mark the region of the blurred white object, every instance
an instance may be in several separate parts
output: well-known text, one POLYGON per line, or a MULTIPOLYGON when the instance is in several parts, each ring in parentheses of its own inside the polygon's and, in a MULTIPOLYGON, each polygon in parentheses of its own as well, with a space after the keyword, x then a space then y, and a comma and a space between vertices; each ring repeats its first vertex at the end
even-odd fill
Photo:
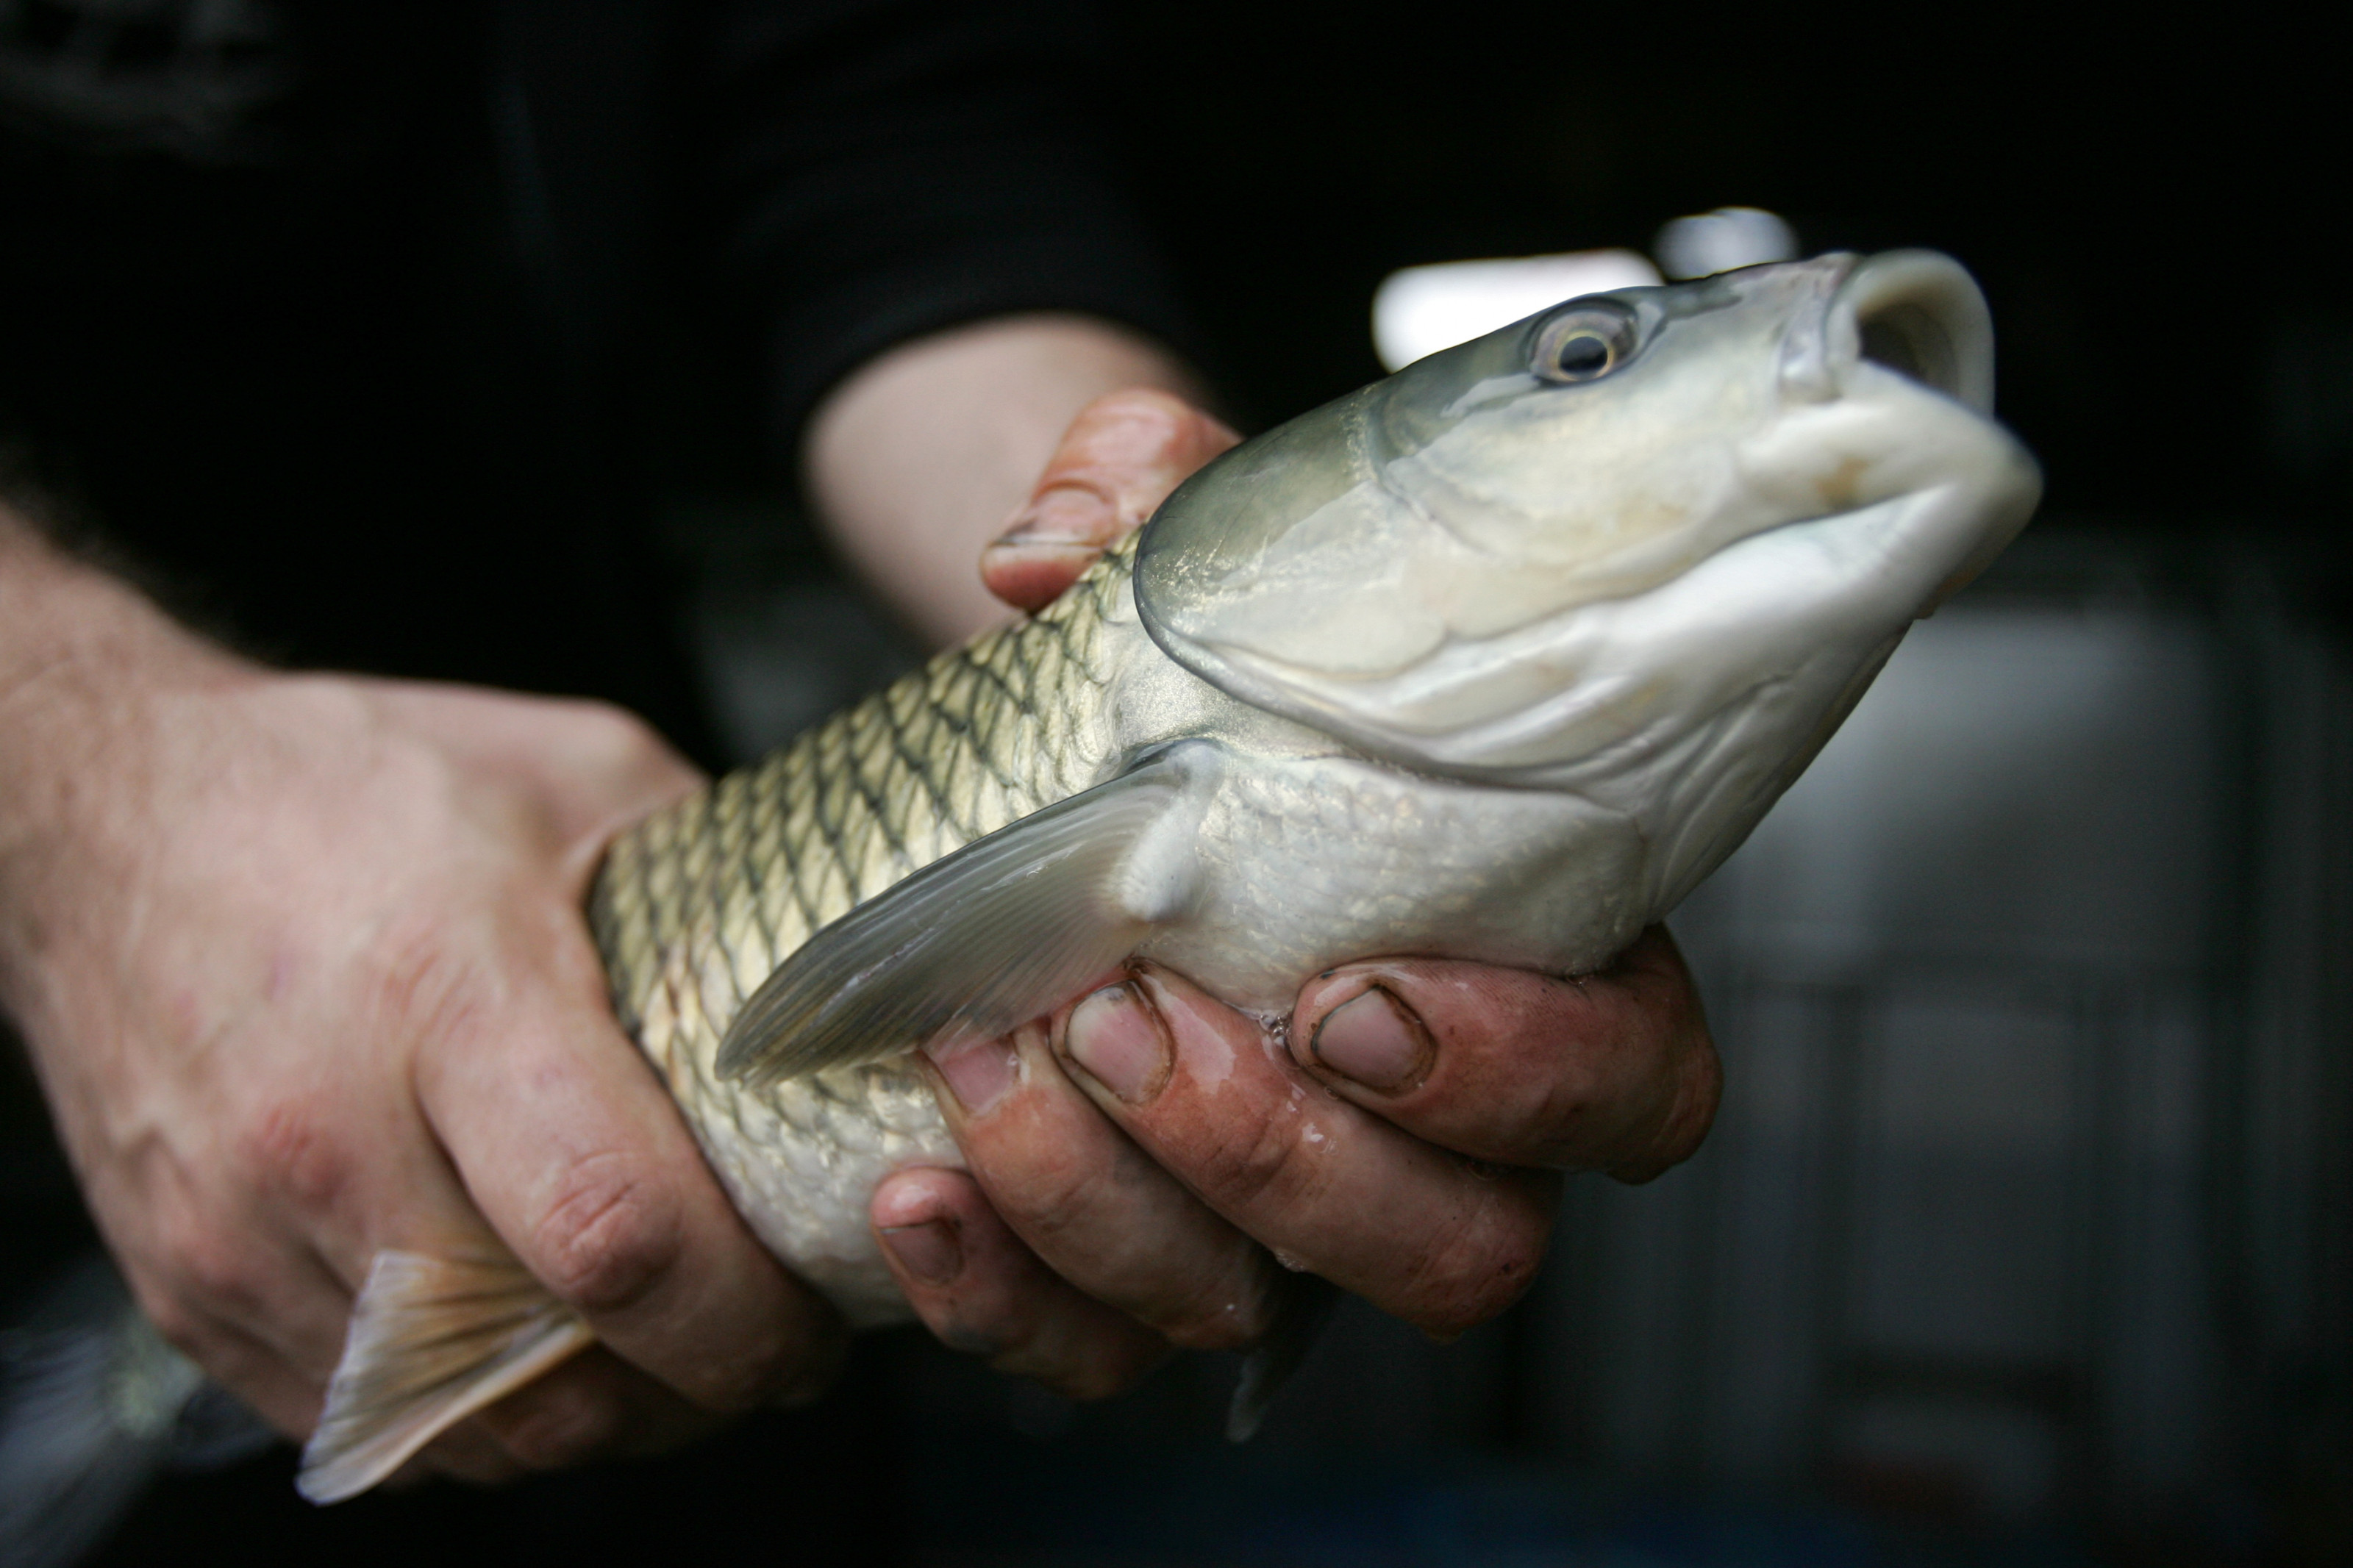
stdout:
POLYGON ((1540 257, 1457 262, 1408 268, 1389 275, 1377 289, 1373 304, 1373 327, 1377 353, 1385 368, 1392 373, 1419 359, 1482 335, 1567 299, 1613 289, 1660 284, 1660 274, 1644 257, 1630 250, 1606 249, 1540 257))
POLYGON ((1797 236, 1787 222, 1768 210, 1733 206, 1673 219, 1662 226, 1652 247, 1660 268, 1668 279, 1681 280, 1705 277, 1743 267, 1791 260, 1799 255, 1797 236))

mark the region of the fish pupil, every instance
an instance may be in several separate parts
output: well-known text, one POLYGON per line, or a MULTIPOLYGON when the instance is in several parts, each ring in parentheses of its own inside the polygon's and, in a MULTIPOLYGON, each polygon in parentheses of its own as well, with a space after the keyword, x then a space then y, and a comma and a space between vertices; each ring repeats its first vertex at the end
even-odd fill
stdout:
POLYGON ((1567 337, 1560 345, 1556 355, 1556 366, 1560 374, 1569 378, 1585 379, 1599 374, 1608 368, 1611 356, 1611 345, 1601 336, 1588 331, 1567 337))

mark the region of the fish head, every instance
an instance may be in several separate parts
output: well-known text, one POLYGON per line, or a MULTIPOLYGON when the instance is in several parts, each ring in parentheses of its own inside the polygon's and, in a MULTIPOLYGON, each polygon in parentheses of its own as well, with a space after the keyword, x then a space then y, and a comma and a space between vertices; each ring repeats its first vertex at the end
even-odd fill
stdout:
POLYGON ((1904 630, 1979 569, 2021 528, 2040 494, 2034 461, 1991 416, 1993 333, 1982 294, 1960 265, 1932 251, 1900 251, 1746 268, 1692 282, 1583 296, 1440 353, 1242 445, 1186 482, 1153 518, 1140 544, 1134 590, 1145 625, 1170 658, 1235 697, 1330 731, 1369 752, 1440 774, 1560 786, 1630 772, 1626 750, 1669 750, 1767 690, 1796 681, 1806 694, 1746 743, 1810 754, 1904 630))

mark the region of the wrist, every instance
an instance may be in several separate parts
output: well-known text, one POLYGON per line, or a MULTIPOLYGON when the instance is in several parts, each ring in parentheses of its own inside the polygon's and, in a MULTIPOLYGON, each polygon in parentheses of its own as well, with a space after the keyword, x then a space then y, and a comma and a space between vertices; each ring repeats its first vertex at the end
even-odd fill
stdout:
MULTIPOLYGON (((251 666, 183 628, 132 586, 59 549, 28 522, 0 502, 0 733, 14 742, 26 727, 42 725, 53 712, 81 704, 113 709, 123 683, 183 685, 215 682, 251 673, 251 666)), ((9 782, 0 772, 0 793, 9 782)))
POLYGON ((108 858, 101 849, 132 801, 151 794, 159 781, 154 737, 161 708, 175 696, 249 682, 261 672, 178 626, 135 589, 57 548, 27 523, 0 505, 0 1004, 17 1016, 23 967, 54 940, 77 877, 108 858))

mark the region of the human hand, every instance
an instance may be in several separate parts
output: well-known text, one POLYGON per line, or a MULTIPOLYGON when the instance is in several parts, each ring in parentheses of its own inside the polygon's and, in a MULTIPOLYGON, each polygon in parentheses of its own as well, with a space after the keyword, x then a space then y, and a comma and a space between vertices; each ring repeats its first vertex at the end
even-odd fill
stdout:
MULTIPOLYGON (((881 1184, 870 1211, 912 1304, 940 1337, 1081 1396, 1115 1392, 1176 1346, 1225 1349, 1252 1342, 1272 1324, 1284 1265, 1314 1272, 1438 1336, 1452 1336, 1504 1310, 1526 1288, 1543 1251, 1561 1170, 1602 1169, 1629 1181, 1646 1181, 1694 1152, 1714 1116, 1721 1070, 1690 975, 1665 929, 1653 927, 1605 972, 1571 980, 1448 960, 1393 959, 1347 964, 1308 982, 1284 1030, 1271 1031, 1169 972, 1147 966, 1006 1040, 971 1045, 933 1064, 939 1100, 972 1171, 906 1170, 881 1184)), ((1165 393, 1139 389, 1099 399, 1075 421, 1024 509, 982 559, 990 590, 1028 610, 1050 603, 1109 543, 1142 522, 1182 479, 1238 439, 1212 416, 1165 393)))
POLYGON ((445 1471, 488 1480, 606 1451, 661 1446, 754 1401, 815 1391, 843 1342, 839 1321, 753 1239, 714 1184, 660 1084, 615 1024, 581 901, 609 833, 698 784, 696 773, 632 719, 601 707, 438 687, 265 672, 206 647, 119 592, 131 652, 85 679, 71 661, 13 694, 11 741, 38 731, 0 773, 0 991, 24 1035, 93 1213, 145 1310, 170 1339, 289 1436, 309 1433, 371 1258, 387 1247, 451 1256, 503 1245, 591 1322, 602 1343, 446 1435, 423 1458, 445 1471))

